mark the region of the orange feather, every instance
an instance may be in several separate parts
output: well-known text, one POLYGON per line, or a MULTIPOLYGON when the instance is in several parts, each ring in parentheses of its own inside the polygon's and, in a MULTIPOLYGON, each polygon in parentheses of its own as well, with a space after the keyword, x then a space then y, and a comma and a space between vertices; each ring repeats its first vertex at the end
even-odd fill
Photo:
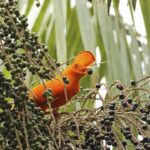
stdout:
POLYGON ((87 51, 83 51, 77 55, 72 64, 71 64, 62 72, 62 76, 68 77, 66 78, 69 79, 69 83, 65 85, 64 81, 63 81, 61 76, 59 75, 54 78, 53 79, 46 82, 45 83, 46 89, 45 88, 43 84, 41 84, 32 89, 32 91, 30 94, 36 102, 38 106, 40 106, 44 111, 48 108, 47 101, 47 100, 43 95, 44 92, 47 89, 51 89, 52 93, 53 100, 51 103, 51 107, 53 108, 57 108, 64 105, 75 95, 79 92, 79 86, 80 88, 79 82, 80 84, 80 79, 87 74, 88 73, 86 73, 89 66, 95 61, 95 57, 94 56, 91 52, 87 51), (66 94, 65 92, 66 90, 66 94))

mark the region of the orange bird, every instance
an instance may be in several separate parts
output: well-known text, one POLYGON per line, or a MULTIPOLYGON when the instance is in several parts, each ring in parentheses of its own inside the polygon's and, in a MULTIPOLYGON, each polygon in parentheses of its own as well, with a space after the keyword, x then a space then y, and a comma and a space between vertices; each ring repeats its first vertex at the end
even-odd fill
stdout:
POLYGON ((89 67, 95 60, 95 58, 93 54, 89 51, 83 51, 77 55, 72 64, 71 64, 63 71, 61 75, 59 75, 52 79, 46 82, 45 81, 45 86, 42 84, 39 85, 32 89, 30 95, 36 102, 39 107, 44 111, 48 108, 47 99, 47 98, 43 96, 43 94, 46 89, 50 89, 51 90, 53 99, 51 103, 51 107, 54 109, 64 105, 75 95, 79 92, 80 84, 80 79, 86 75, 87 75, 87 71, 89 67), (62 77, 66 77, 69 81, 69 83, 67 84, 65 84, 62 77))

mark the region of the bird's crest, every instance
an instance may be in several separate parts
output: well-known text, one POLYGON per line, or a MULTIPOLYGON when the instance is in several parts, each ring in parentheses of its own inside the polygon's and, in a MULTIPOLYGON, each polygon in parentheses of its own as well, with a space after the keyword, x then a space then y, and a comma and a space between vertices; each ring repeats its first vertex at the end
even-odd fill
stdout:
POLYGON ((92 64, 95 60, 95 58, 93 54, 89 51, 83 51, 77 55, 73 62, 74 63, 76 63, 84 66, 88 66, 92 64))

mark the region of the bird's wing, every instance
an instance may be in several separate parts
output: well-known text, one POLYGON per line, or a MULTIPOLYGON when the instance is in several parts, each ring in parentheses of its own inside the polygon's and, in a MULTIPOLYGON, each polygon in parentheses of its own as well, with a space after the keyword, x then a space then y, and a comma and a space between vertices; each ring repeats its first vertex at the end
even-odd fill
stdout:
POLYGON ((34 88, 33 87, 32 94, 37 103, 41 104, 47 102, 46 98, 43 97, 44 92, 46 89, 50 89, 52 91, 52 95, 54 100, 60 96, 62 92, 63 94, 64 90, 64 84, 62 80, 58 78, 53 78, 53 79, 46 82, 44 83, 46 84, 41 84, 34 88))

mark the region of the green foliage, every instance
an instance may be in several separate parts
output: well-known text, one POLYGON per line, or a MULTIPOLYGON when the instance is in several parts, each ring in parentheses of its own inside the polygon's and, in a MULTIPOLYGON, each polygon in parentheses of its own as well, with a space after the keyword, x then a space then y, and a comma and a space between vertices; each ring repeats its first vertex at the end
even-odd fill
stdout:
MULTIPOLYGON (((63 2, 60 0, 45 0, 41 6, 41 10, 32 28, 32 32, 28 30, 28 21, 26 16, 20 14, 17 8, 17 1, 9 0, 8 2, 1 0, 0 3, 0 89, 0 149, 8 150, 9 149, 29 150, 56 149, 87 149, 92 150, 109 149, 109 145, 118 150, 127 149, 144 149, 148 150, 150 147, 150 105, 149 101, 150 95, 149 85, 150 83, 149 69, 150 57, 149 44, 142 43, 139 39, 140 35, 135 31, 134 26, 125 25, 119 13, 118 8, 120 3, 119 0, 108 1, 92 0, 91 7, 87 7, 87 0, 77 0, 75 6, 71 8, 70 1, 66 0, 63 2), (71 102, 61 109, 61 113, 57 115, 51 107, 52 96, 50 90, 46 90, 44 94, 47 99, 47 103, 49 107, 49 114, 45 115, 44 113, 29 96, 30 88, 41 82, 51 79, 60 72, 58 62, 50 57, 52 56, 59 61, 66 64, 67 59, 74 57, 77 53, 83 49, 90 49, 94 54, 96 47, 100 48, 102 60, 108 63, 101 64, 99 68, 95 66, 91 80, 88 78, 82 81, 83 87, 78 95, 73 98, 71 102), (99 92, 101 88, 102 84, 98 84, 93 88, 88 88, 103 79, 101 77, 106 77, 107 84, 105 85, 107 92, 107 96, 103 99, 99 92), (110 15, 109 12, 112 2, 114 3, 115 16, 110 15), (96 99, 102 102, 103 106, 96 108, 93 107, 96 99), (131 37, 131 42, 127 42, 127 36, 131 37), (144 73, 142 67, 142 63, 145 67, 144 73), (48 12, 49 8, 52 8, 52 12, 48 12), (139 140, 139 134, 143 139, 139 140), (97 99, 95 95, 99 95, 97 99), (135 79, 130 82, 131 79, 135 79)), ((149 41, 148 16, 150 15, 148 7, 148 0, 144 2, 140 1, 147 33, 147 42, 149 41)), ((25 12, 28 17, 35 4, 39 7, 40 1, 33 2, 33 0, 28 0, 28 4, 25 12)), ((132 17, 136 6, 136 2, 128 0, 132 17)))
MULTIPOLYGON (((88 7, 86 0, 77 0, 75 6, 71 6, 72 2, 67 0, 63 1, 63 3, 60 1, 55 1, 51 0, 42 2, 39 14, 33 26, 32 30, 38 33, 42 42, 46 43, 49 49, 49 54, 62 63, 66 61, 66 58, 71 58, 84 48, 90 50, 96 55, 95 48, 100 47, 101 61, 107 61, 107 63, 101 64, 99 68, 97 68, 93 77, 95 81, 89 82, 89 78, 83 80, 81 84, 85 87, 90 85, 88 84, 95 84, 99 80, 106 76, 106 82, 110 84, 115 80, 120 80, 129 83, 130 79, 137 79, 145 74, 149 74, 150 71, 147 66, 150 62, 150 58, 146 58, 146 62, 144 56, 150 55, 147 49, 149 49, 149 44, 142 43, 140 40, 141 35, 135 31, 134 20, 134 10, 135 10, 137 1, 130 0, 126 1, 130 9, 131 17, 132 15, 133 26, 126 25, 123 20, 119 13, 118 9, 120 4, 119 0, 108 1, 94 0, 88 3, 92 6, 88 7), (110 6, 115 12, 115 17, 109 13, 110 6), (131 38, 131 42, 128 41, 127 38, 131 38), (143 72, 142 65, 143 65, 145 70, 143 72), (113 9, 112 4, 114 7, 113 9)), ((148 1, 145 2, 141 1, 140 2, 148 39, 147 40, 148 43, 149 35, 149 19, 147 19, 149 14, 148 1)), ((30 11, 35 5, 32 0, 27 3, 26 16, 30 15, 30 11)), ((66 66, 64 64, 63 68, 66 66)))

